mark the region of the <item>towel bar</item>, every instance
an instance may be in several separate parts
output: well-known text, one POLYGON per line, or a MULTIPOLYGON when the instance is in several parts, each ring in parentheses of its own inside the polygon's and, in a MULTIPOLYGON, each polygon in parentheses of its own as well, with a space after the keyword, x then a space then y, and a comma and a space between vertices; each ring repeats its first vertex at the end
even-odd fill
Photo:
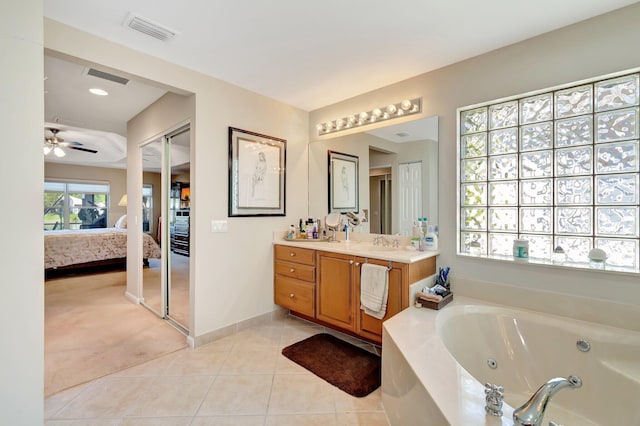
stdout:
MULTIPOLYGON (((390 271, 393 269, 392 262, 393 261, 389 261, 388 265, 387 270, 390 271)), ((365 262, 363 263, 368 263, 368 258, 365 258, 365 262)))

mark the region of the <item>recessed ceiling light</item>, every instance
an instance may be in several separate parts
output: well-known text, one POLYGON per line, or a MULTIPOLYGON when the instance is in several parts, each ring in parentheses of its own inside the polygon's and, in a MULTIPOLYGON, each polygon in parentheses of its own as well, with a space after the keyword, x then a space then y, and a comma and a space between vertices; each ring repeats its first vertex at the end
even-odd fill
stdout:
POLYGON ((92 93, 92 94, 100 96, 107 96, 108 94, 108 92, 102 89, 98 88, 92 88, 88 90, 92 93))

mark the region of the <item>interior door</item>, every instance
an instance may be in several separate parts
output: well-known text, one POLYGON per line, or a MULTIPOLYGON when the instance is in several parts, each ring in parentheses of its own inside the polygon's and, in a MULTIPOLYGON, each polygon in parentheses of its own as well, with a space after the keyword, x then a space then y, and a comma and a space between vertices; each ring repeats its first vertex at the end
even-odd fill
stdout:
MULTIPOLYGON (((154 213, 153 223, 143 223, 143 230, 156 229, 151 232, 161 246, 161 259, 149 259, 142 269, 143 282, 142 299, 143 305, 162 318, 168 320, 179 329, 188 334, 190 307, 190 264, 189 260, 190 248, 191 207, 190 168, 190 131, 187 125, 141 147, 143 166, 143 182, 156 182, 157 192, 153 188, 154 213)), ((143 188, 143 219, 151 216, 148 211, 149 206, 145 201, 143 188)))
POLYGON ((401 235, 411 235, 413 222, 419 217, 422 217, 422 162, 414 162, 412 163, 405 163, 399 164, 399 182, 398 186, 399 200, 399 223, 401 235))
POLYGON ((163 284, 166 279, 166 258, 161 239, 162 233, 161 223, 162 211, 162 172, 164 143, 164 137, 141 146, 141 152, 143 175, 143 200, 142 215, 143 221, 142 232, 151 235, 161 246, 162 254, 160 259, 153 258, 145 259, 142 270, 142 301, 143 305, 163 318, 166 310, 166 304, 164 294, 165 290, 163 284))
POLYGON ((168 173, 170 193, 169 223, 169 265, 166 300, 167 298, 167 317, 188 331, 190 308, 190 256, 190 248, 192 213, 191 205, 193 201, 190 182, 190 130, 187 126, 167 135, 168 165, 168 173))

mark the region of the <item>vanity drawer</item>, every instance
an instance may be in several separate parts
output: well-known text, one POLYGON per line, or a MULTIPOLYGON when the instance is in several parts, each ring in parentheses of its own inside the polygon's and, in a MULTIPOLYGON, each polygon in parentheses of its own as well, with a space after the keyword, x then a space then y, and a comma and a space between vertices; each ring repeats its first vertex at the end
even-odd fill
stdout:
POLYGON ((297 279, 308 281, 314 284, 315 280, 315 267, 307 265, 277 260, 275 263, 275 273, 297 279))
POLYGON ((275 256, 276 260, 280 260, 290 262, 300 263, 310 265, 315 265, 315 250, 281 245, 276 245, 274 248, 275 252, 275 256))
POLYGON ((314 285, 310 283, 282 276, 275 276, 275 289, 274 300, 275 304, 282 306, 296 312, 312 317, 314 316, 314 285))

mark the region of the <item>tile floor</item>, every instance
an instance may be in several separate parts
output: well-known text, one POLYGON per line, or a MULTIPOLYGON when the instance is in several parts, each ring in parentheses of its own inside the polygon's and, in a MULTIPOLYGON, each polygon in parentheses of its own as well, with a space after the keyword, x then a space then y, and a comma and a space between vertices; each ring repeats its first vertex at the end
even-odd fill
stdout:
POLYGON ((382 405, 380 388, 364 398, 355 398, 336 388, 281 355, 282 348, 320 332, 330 332, 353 343, 379 353, 379 348, 293 317, 285 317, 243 330, 196 349, 185 349, 53 395, 45 400, 46 425, 88 425, 95 426, 174 425, 178 426, 231 425, 365 425, 370 426, 389 425, 382 405))

